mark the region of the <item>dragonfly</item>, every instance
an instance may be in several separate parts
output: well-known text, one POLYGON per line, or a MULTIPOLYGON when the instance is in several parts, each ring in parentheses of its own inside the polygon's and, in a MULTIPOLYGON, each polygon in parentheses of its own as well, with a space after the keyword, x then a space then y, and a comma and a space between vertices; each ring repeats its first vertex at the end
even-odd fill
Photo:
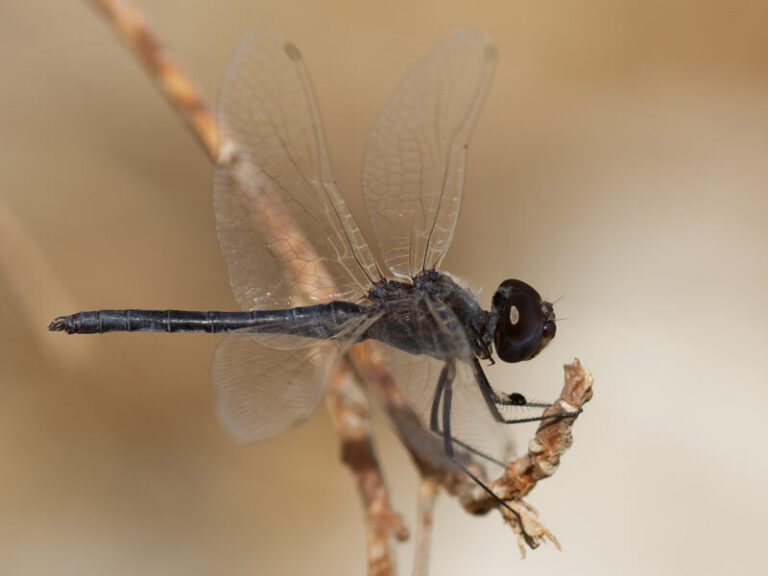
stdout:
MULTIPOLYGON (((53 319, 48 329, 73 334, 146 331, 153 332, 229 333, 216 350, 212 367, 219 419, 230 434, 242 441, 257 441, 277 435, 304 421, 317 407, 330 371, 354 344, 373 344, 424 425, 437 440, 438 450, 422 447, 437 464, 458 467, 517 519, 522 535, 531 544, 518 512, 488 488, 486 466, 503 465, 510 453, 507 425, 544 419, 540 412, 551 404, 528 401, 521 393, 505 393, 491 386, 482 363, 516 363, 534 358, 556 335, 554 306, 523 280, 503 280, 484 310, 471 290, 439 267, 454 236, 464 186, 468 142, 494 74, 497 51, 490 39, 478 31, 459 30, 437 47, 406 76, 370 130, 364 155, 363 194, 380 253, 377 260, 344 201, 331 170, 320 115, 307 69, 296 46, 264 30, 247 32, 239 42, 222 84, 219 102, 220 133, 232 146, 223 148, 214 173, 213 196, 218 238, 240 312, 126 309, 85 311, 53 319)), ((578 412, 545 416, 551 418, 575 416, 578 412)))

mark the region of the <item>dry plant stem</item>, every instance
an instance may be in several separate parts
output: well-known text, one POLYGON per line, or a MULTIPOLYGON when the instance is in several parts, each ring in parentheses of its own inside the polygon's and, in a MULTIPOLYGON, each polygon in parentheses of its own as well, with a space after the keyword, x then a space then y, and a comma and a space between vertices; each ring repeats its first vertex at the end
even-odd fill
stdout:
MULTIPOLYGON (((538 481, 552 476, 558 468, 561 457, 572 444, 573 440, 571 430, 577 418, 578 410, 592 398, 593 377, 581 364, 577 358, 573 362, 564 366, 565 382, 559 398, 544 414, 574 413, 572 417, 555 418, 541 421, 534 438, 529 444, 527 453, 509 464, 503 475, 490 485, 495 494, 504 500, 519 501, 529 493, 538 481)), ((490 509, 498 507, 498 503, 484 492, 476 498, 464 502, 465 509, 474 513, 485 513, 490 509)))
POLYGON ((119 0, 89 0, 92 5, 97 8, 116 29, 121 37, 157 83, 163 94, 181 115, 210 157, 215 160, 219 152, 218 131, 215 118, 203 100, 199 91, 169 54, 159 39, 148 26, 143 14, 129 3, 119 0))
POLYGON ((415 546, 412 576, 427 576, 428 572, 434 516, 434 506, 439 487, 438 483, 431 479, 427 478, 421 480, 419 487, 418 498, 415 546))
MULTIPOLYGON (((389 541, 391 534, 401 540, 408 536, 399 515, 393 511, 381 468, 374 450, 370 427, 370 413, 366 397, 358 392, 354 393, 355 384, 346 363, 342 363, 329 386, 328 402, 341 444, 343 460, 351 469, 357 480, 361 498, 365 506, 368 535, 368 557, 369 575, 382 576, 395 573, 389 541)), ((209 158, 215 162, 236 163, 238 153, 236 143, 220 136, 216 120, 200 93, 171 57, 156 35, 148 28, 146 20, 138 9, 126 2, 115 0, 89 0, 106 18, 160 86, 162 93, 181 115, 205 150, 209 158)), ((297 238, 303 237, 298 230, 294 231, 292 223, 278 216, 265 222, 270 226, 278 226, 283 231, 287 230, 297 238)), ((266 195, 262 195, 265 213, 277 214, 266 195)), ((300 280, 302 271, 296 270, 296 275, 300 280)))
POLYGON ((418 416, 414 413, 390 372, 377 355, 377 350, 361 342, 350 351, 349 358, 356 372, 360 373, 362 380, 368 383, 378 402, 389 417, 403 445, 408 449, 412 459, 422 478, 434 480, 453 494, 461 493, 462 489, 476 486, 459 468, 451 464, 446 455, 442 463, 436 464, 434 459, 425 458, 422 453, 439 454, 444 453, 442 438, 424 428, 418 416), (421 449, 411 448, 418 445, 421 449))
POLYGON ((408 530, 404 527, 401 517, 393 512, 389 500, 388 492, 379 469, 371 432, 369 404, 361 389, 353 379, 351 371, 340 366, 330 379, 328 393, 326 397, 336 432, 342 445, 342 459, 353 472, 366 515, 368 575, 383 576, 395 573, 394 554, 390 540, 393 533, 399 541, 408 538, 408 530))

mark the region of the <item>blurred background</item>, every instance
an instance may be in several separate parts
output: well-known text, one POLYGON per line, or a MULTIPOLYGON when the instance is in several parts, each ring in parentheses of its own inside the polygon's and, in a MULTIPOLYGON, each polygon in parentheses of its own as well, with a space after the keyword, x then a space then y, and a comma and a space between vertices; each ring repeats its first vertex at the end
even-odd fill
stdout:
MULTIPOLYGON (((540 484, 528 498, 563 545, 562 553, 549 544, 520 560, 515 538, 497 514, 471 518, 449 497, 438 500, 431 574, 748 574, 764 564, 767 468, 765 449, 767 278, 768 96, 768 5, 764 2, 643 1, 519 2, 500 1, 356 2, 337 0, 246 1, 136 2, 212 102, 235 41, 247 27, 278 31, 302 49, 314 80, 338 180, 363 228, 368 229, 360 192, 362 150, 368 129, 404 73, 456 27, 477 27, 493 37, 501 52, 496 79, 472 140, 462 216, 444 268, 484 290, 484 305, 502 278, 523 278, 558 303, 558 339, 532 364, 488 370, 493 382, 538 398, 554 398, 561 387, 563 363, 578 355, 595 376, 595 396, 574 429, 575 443, 553 478, 540 484)), ((365 564, 362 515, 351 475, 339 462, 337 442, 324 408, 301 428, 263 445, 242 446, 229 439, 217 424, 208 369, 219 337, 155 334, 72 338, 44 332, 49 318, 76 310, 120 307, 226 309, 235 307, 216 240, 210 194, 212 165, 138 64, 86 2, 34 2, 0 5, 0 245, 0 570, 4 574, 362 574, 365 564)), ((413 524, 418 477, 386 425, 377 425, 377 440, 396 508, 413 524)), ((401 574, 410 572, 411 543, 397 548, 401 574)))

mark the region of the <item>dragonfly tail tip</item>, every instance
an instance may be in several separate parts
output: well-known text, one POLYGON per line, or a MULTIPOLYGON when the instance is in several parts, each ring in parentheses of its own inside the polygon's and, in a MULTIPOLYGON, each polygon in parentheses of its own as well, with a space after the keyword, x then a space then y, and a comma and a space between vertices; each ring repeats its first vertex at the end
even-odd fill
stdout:
POLYGON ((48 331, 65 331, 69 332, 70 323, 69 322, 69 318, 65 316, 59 316, 54 319, 48 326, 48 331))

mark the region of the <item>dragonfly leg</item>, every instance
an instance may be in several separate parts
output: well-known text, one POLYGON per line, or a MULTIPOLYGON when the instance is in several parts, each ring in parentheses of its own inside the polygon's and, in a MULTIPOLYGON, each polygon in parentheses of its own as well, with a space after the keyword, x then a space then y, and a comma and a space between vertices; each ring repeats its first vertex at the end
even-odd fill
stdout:
POLYGON ((453 463, 457 466, 488 494, 516 518, 522 534, 528 545, 533 548, 534 543, 531 537, 526 531, 520 514, 499 497, 477 476, 466 467, 455 455, 451 433, 451 420, 452 386, 455 375, 455 364, 451 360, 445 364, 441 373, 437 391, 442 392, 442 433, 445 453, 453 463))
MULTIPOLYGON (((439 412, 440 402, 442 398, 448 376, 445 368, 443 368, 436 389, 431 406, 430 421, 430 430, 439 436, 445 438, 445 436, 439 425, 439 412)), ((454 444, 475 455, 502 468, 507 468, 505 463, 452 436, 449 439, 454 444)))
POLYGON ((539 421, 576 416, 582 412, 583 408, 579 407, 577 411, 573 412, 565 412, 539 416, 520 418, 505 418, 498 406, 516 406, 548 409, 552 404, 546 403, 528 402, 523 395, 518 393, 506 394, 499 394, 493 388, 484 373, 477 358, 473 358, 472 365, 476 380, 490 413, 497 422, 505 424, 513 424, 539 421))
POLYGON ((439 408, 448 375, 445 367, 443 367, 436 388, 431 407, 430 418, 430 428, 432 432, 442 436, 442 432, 439 427, 439 408))

